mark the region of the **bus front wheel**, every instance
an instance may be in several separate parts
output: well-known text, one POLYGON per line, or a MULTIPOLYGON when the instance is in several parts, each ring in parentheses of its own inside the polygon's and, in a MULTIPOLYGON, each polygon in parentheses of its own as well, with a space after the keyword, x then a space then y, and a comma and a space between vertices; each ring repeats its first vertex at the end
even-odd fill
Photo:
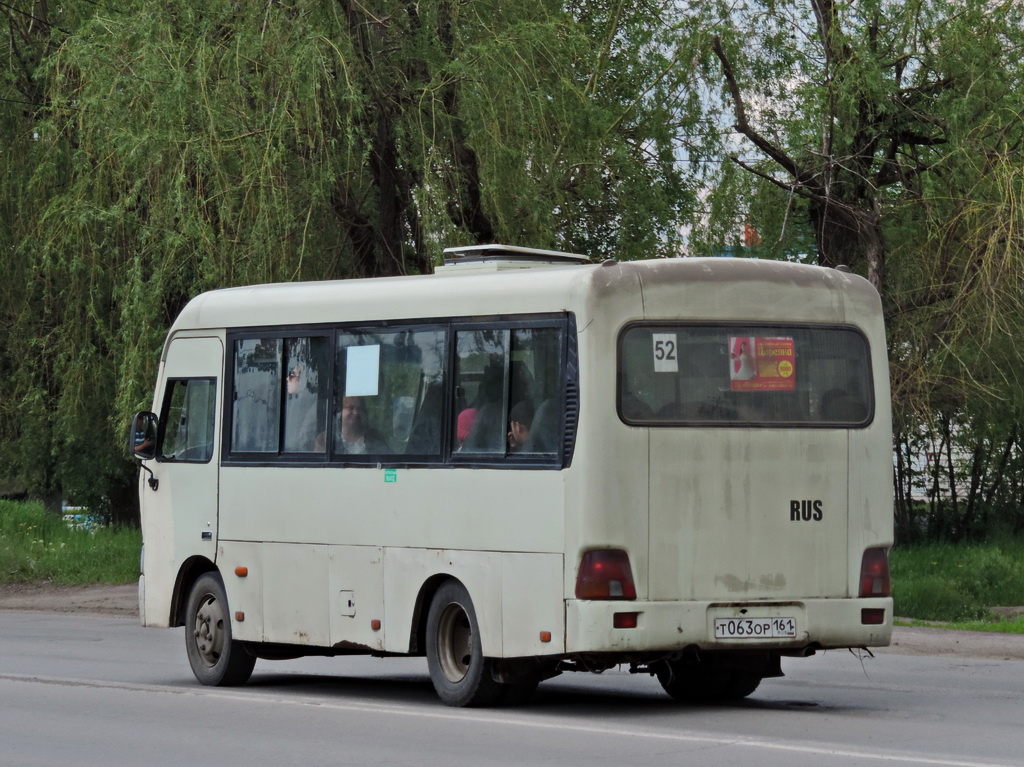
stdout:
POLYGON ((474 607, 465 586, 456 581, 448 581, 439 588, 432 599, 427 619, 426 636, 426 653, 431 680, 442 702, 450 706, 485 706, 497 703, 505 691, 504 686, 493 679, 489 660, 483 657, 480 641, 480 633, 474 607))
POLYGON ((199 577, 191 590, 187 605, 185 619, 187 656, 194 675, 202 684, 212 686, 231 686, 243 684, 250 678, 256 659, 241 643, 232 639, 231 624, 226 593, 220 575, 210 572, 199 577))

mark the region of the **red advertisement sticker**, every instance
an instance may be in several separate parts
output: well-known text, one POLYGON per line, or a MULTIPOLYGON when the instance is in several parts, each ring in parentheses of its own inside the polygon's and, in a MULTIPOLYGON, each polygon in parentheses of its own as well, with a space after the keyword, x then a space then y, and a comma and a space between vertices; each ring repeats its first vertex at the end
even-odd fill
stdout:
POLYGON ((778 337, 729 337, 729 355, 731 390, 736 391, 787 391, 795 389, 795 346, 792 338, 778 337))

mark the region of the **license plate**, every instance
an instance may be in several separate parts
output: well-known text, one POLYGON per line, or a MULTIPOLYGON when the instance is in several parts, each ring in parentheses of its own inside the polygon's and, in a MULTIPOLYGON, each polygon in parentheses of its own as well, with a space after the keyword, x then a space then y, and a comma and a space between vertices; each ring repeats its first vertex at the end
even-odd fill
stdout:
POLYGON ((768 618, 721 618, 715 619, 715 639, 753 639, 776 638, 795 638, 797 633, 796 619, 792 617, 772 617, 768 618))

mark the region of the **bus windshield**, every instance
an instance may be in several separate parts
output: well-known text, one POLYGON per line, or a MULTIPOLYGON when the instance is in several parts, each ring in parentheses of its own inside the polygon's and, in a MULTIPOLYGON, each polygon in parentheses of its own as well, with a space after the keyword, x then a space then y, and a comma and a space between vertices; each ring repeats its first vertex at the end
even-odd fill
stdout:
POLYGON ((659 425, 864 427, 870 423, 873 415, 871 368, 867 340, 857 329, 841 327, 707 325, 678 323, 636 323, 626 328, 619 339, 619 416, 629 424, 659 425))

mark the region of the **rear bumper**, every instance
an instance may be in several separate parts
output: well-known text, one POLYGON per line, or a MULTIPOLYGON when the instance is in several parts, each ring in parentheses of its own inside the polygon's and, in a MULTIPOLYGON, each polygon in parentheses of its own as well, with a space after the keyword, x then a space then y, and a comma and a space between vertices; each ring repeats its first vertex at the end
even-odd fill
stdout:
POLYGON ((821 649, 855 647, 886 646, 890 644, 892 631, 892 598, 868 599, 829 599, 735 602, 665 602, 568 600, 566 606, 566 653, 675 651, 690 648, 716 650, 769 649, 798 652, 807 648, 821 649), (762 618, 793 618, 796 622, 796 636, 791 638, 757 638, 715 639, 715 620, 719 619, 762 618), (614 629, 614 613, 637 613, 636 628, 614 629), (882 610, 882 624, 867 625, 862 622, 862 610, 882 610))

